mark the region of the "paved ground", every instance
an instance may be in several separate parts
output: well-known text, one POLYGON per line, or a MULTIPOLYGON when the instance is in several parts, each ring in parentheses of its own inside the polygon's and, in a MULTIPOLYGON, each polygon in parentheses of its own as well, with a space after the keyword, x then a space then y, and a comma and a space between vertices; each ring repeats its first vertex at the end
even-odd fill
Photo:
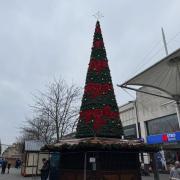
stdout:
MULTIPOLYGON (((25 177, 25 178, 20 175, 20 170, 15 169, 11 169, 11 170, 10 174, 3 174, 5 175, 0 174, 0 180, 40 180, 40 178, 38 177, 25 177)), ((143 176, 142 180, 154 180, 152 175, 150 176, 143 176)), ((162 174, 160 176, 160 180, 168 180, 168 177, 170 176, 162 174)))
POLYGON ((0 174, 0 180, 40 180, 40 178, 38 177, 25 177, 25 178, 20 175, 20 171, 18 168, 18 170, 13 168, 11 170, 10 168, 10 173, 8 174, 2 174, 4 175, 0 174))
MULTIPOLYGON (((160 180, 169 180, 169 175, 165 174, 160 174, 160 180)), ((144 176, 143 175, 142 180, 154 180, 152 173, 151 176, 144 176)))

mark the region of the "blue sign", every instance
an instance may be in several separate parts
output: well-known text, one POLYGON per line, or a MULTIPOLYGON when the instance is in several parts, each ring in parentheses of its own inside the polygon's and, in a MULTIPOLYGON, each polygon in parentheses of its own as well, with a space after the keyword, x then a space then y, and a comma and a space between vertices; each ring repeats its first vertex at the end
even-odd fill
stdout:
POLYGON ((150 144, 159 144, 163 143, 172 142, 180 141, 180 132, 175 132, 173 133, 168 133, 153 135, 147 136, 147 143, 150 144))

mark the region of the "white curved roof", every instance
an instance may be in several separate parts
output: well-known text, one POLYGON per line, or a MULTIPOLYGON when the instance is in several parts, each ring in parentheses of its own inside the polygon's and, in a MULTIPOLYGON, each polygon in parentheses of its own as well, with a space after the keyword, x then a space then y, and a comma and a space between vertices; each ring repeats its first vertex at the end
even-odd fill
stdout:
POLYGON ((172 99, 176 100, 180 100, 180 49, 176 50, 176 51, 164 58, 160 61, 152 66, 141 73, 132 78, 121 85, 121 87, 126 87, 129 85, 143 86, 152 87, 158 89, 167 93, 167 98, 169 95, 172 99))

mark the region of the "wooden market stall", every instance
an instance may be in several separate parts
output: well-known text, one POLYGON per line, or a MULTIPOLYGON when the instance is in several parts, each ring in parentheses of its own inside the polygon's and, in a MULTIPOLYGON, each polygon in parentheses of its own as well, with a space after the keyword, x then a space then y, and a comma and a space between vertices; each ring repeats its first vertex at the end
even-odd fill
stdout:
POLYGON ((58 143, 51 145, 47 145, 43 148, 51 152, 60 152, 60 157, 58 173, 56 180, 84 180, 88 179, 99 180, 103 179, 108 180, 141 180, 140 168, 139 153, 142 152, 147 152, 152 154, 157 151, 158 151, 158 147, 150 145, 145 144, 138 140, 123 140, 115 138, 110 138, 90 137, 92 138, 70 139, 66 140, 62 140, 58 143))
POLYGON ((41 141, 35 140, 28 140, 30 141, 25 141, 24 145, 23 158, 23 163, 21 168, 21 172, 22 176, 35 176, 40 174, 40 170, 42 166, 42 159, 44 158, 49 159, 49 153, 45 152, 43 152, 40 150, 44 145, 45 144, 41 141))

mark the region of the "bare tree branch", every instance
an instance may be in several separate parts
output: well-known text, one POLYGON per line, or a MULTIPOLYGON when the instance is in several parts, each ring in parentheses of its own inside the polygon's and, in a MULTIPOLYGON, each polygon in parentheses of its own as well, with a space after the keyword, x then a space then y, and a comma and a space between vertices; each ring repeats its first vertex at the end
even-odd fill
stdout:
POLYGON ((25 135, 30 137, 28 138, 33 138, 43 140, 47 143, 53 142, 54 138, 58 141, 66 134, 71 132, 75 129, 77 122, 79 111, 79 103, 81 92, 80 88, 73 84, 70 86, 67 85, 64 80, 60 79, 59 81, 55 80, 47 86, 47 91, 43 92, 39 91, 38 94, 34 95, 34 103, 31 107, 36 117, 31 119, 26 120, 27 126, 22 127, 22 130, 25 135))

